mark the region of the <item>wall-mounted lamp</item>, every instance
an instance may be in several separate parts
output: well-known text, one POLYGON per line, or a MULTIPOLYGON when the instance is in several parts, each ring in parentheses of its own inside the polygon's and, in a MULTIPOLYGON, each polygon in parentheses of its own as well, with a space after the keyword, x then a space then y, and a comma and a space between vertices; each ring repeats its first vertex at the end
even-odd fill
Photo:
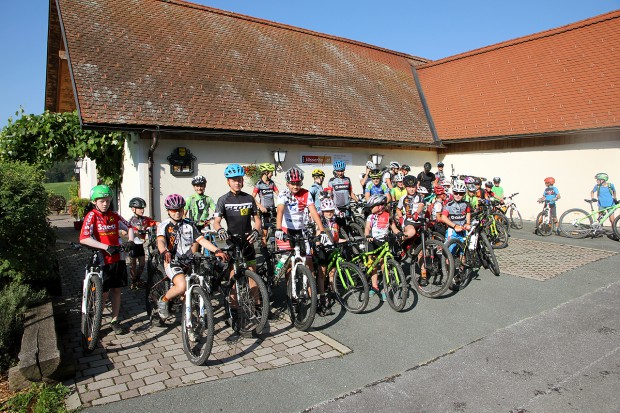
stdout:
POLYGON ((371 161, 375 164, 378 169, 383 159, 383 155, 381 154, 375 153, 370 155, 371 161))
POLYGON ((283 151, 279 149, 278 150, 273 152, 276 169, 279 168, 282 170, 282 163, 284 163, 286 157, 287 151, 283 151))
POLYGON ((83 158, 80 158, 78 157, 74 159, 74 173, 77 175, 79 175, 83 164, 83 158))

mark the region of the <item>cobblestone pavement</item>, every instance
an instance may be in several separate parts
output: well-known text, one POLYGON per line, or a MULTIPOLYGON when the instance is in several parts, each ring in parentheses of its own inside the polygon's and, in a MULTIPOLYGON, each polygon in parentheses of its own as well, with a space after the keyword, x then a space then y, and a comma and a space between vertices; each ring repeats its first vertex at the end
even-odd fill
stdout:
POLYGON ((521 239, 511 237, 507 249, 494 250, 498 260, 502 274, 508 274, 541 281, 549 279, 584 265, 615 255, 616 252, 569 245, 521 239))
POLYGON ((56 306, 63 314, 60 327, 63 353, 75 361, 75 378, 64 383, 74 391, 66 401, 73 408, 103 404, 176 387, 232 377, 293 364, 341 356, 352 351, 322 333, 298 331, 292 327, 289 320, 284 317, 269 322, 268 331, 263 333, 260 338, 242 338, 232 335, 232 330, 224 324, 222 306, 214 300, 216 331, 212 352, 205 366, 195 366, 188 361, 183 349, 179 324, 181 317, 163 327, 151 326, 145 311, 144 290, 123 289, 121 317, 122 324, 130 329, 130 333, 122 336, 115 335, 108 325, 110 308, 104 308, 104 320, 101 332, 102 337, 100 346, 88 355, 83 352, 80 340, 80 312, 81 286, 84 267, 90 255, 89 250, 74 250, 68 242, 78 233, 72 229, 63 234, 57 244, 59 252, 59 264, 62 277, 63 299, 56 306))

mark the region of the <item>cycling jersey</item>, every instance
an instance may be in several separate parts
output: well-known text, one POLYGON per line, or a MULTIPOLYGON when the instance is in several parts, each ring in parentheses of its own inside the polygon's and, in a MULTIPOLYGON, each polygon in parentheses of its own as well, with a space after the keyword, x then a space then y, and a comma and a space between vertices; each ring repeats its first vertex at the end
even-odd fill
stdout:
POLYGON ((317 183, 318 182, 314 182, 309 191, 311 196, 312 201, 314 204, 317 211, 320 211, 321 199, 321 193, 323 190, 322 186, 317 183))
POLYGON ((389 178, 391 183, 393 176, 393 175, 390 170, 387 170, 387 171, 383 173, 381 182, 387 185, 387 181, 389 178))
POLYGON ((459 202, 452 200, 446 204, 442 212, 442 215, 447 217, 456 225, 460 225, 462 226, 466 224, 466 214, 471 212, 471 209, 469 203, 463 200, 459 202))
POLYGON ((327 190, 331 191, 334 202, 337 207, 345 207, 349 205, 350 201, 350 194, 352 187, 350 179, 347 177, 337 178, 339 177, 334 177, 329 180, 327 190))
POLYGON ((445 173, 442 171, 437 170, 439 171, 435 172, 435 178, 438 180, 445 179, 445 173))
POLYGON ((475 208, 474 209, 478 207, 478 198, 474 195, 470 195, 469 193, 465 195, 464 199, 470 204, 471 208, 475 208))
POLYGON ((435 198, 437 199, 432 203, 431 214, 431 220, 436 221, 437 221, 443 210, 445 204, 443 203, 445 202, 440 199, 435 198))
POLYGON ((417 212, 420 203, 423 203, 423 199, 422 195, 415 193, 417 194, 411 195, 406 195, 399 200, 398 207, 401 211, 403 215, 406 219, 411 219, 416 211, 417 212))
POLYGON ((371 226, 371 230, 370 234, 375 240, 384 241, 389 232, 390 226, 390 214, 385 210, 378 214, 372 214, 367 217, 367 222, 369 222, 371 226))
POLYGON ((157 232, 157 238, 163 237, 166 245, 166 249, 171 252, 174 261, 185 264, 191 261, 192 256, 191 245, 203 236, 197 228, 190 220, 186 219, 176 222, 170 218, 168 218, 158 225, 157 232))
POLYGON ((433 184, 434 180, 435 182, 435 176, 436 175, 431 172, 426 173, 423 171, 418 174, 417 178, 419 182, 419 185, 425 187, 430 195, 431 192, 432 194, 433 184))
POLYGON ((259 194, 260 203, 266 208, 275 207, 275 200, 274 198, 275 192, 278 192, 278 189, 274 182, 270 179, 266 182, 261 179, 256 183, 253 191, 253 195, 259 194))
POLYGON ((386 184, 382 183, 377 186, 371 182, 366 185, 365 189, 365 193, 369 193, 371 196, 374 195, 380 195, 389 194, 390 191, 386 184))
MULTIPOLYGON (((333 218, 328 220, 328 219, 324 217, 321 217, 321 220, 324 227, 325 231, 331 233, 334 243, 338 243, 339 239, 339 226, 336 221, 335 217, 331 217, 333 218)), ((331 241, 328 240, 326 244, 323 244, 327 246, 333 245, 331 241)))
POLYGON ((550 186, 552 187, 547 187, 544 189, 543 196, 546 201, 551 205, 555 205, 555 200, 559 194, 559 190, 554 186, 550 186))
MULTIPOLYGON (((119 230, 123 230, 128 231, 130 225, 125 219, 115 212, 109 210, 102 214, 99 210, 94 209, 86 214, 82 227, 79 239, 92 238, 108 246, 117 246, 121 245, 121 240, 119 234, 119 230)), ((103 256, 104 260, 104 264, 111 264, 121 260, 121 253, 111 255, 104 253, 103 256)))
POLYGON ((139 216, 135 215, 128 220, 129 225, 133 228, 135 232, 134 243, 137 244, 143 244, 147 234, 141 234, 137 231, 144 230, 149 227, 154 226, 157 224, 154 220, 149 217, 143 216, 139 216))
POLYGON ((216 207, 214 216, 222 218, 226 220, 228 231, 233 234, 238 235, 243 235, 251 233, 253 217, 257 215, 257 206, 254 198, 250 195, 242 191, 236 194, 230 191, 219 198, 216 207))
POLYGON ((393 200, 398 201, 404 196, 407 194, 406 187, 400 188, 398 186, 394 186, 390 192, 391 197, 392 195, 393 200))
POLYGON ((598 199, 598 206, 604 208, 609 207, 614 205, 613 191, 615 193, 615 186, 611 183, 607 183, 609 184, 604 186, 602 185, 595 185, 592 191, 593 193, 594 191, 598 199))
POLYGON ((360 178, 360 182, 366 175, 366 179, 362 185, 362 191, 364 191, 366 186, 369 182, 372 182, 372 178, 369 177, 370 173, 366 174, 367 173, 361 173, 359 177, 360 178))
POLYGON ((494 193, 496 198, 500 199, 503 198, 504 192, 504 191, 503 187, 497 186, 493 186, 492 189, 493 193, 494 193))
POLYGON ((309 191, 302 188, 295 194, 293 194, 288 190, 283 191, 277 199, 277 205, 285 205, 283 216, 282 225, 283 228, 299 230, 303 229, 306 222, 306 212, 308 205, 312 202, 309 191))
POLYGON ((187 198, 187 201, 184 209, 188 212, 187 217, 197 223, 201 224, 206 221, 210 218, 211 212, 215 210, 215 204, 212 198, 206 195, 201 195, 194 193, 187 198))

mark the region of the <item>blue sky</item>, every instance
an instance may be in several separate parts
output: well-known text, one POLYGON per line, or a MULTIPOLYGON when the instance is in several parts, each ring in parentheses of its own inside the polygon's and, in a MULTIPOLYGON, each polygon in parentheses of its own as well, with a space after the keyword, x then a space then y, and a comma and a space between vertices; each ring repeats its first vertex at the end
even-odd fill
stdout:
MULTIPOLYGON (((194 2, 218 8, 363 42, 434 60, 522 36, 568 24, 620 8, 620 0, 550 0, 488 1, 478 0, 460 1, 370 0, 322 0, 302 1, 280 0, 195 0, 194 2)), ((46 43, 49 0, 12 0, 3 2, 0 18, 0 54, 2 61, 0 68, 0 127, 5 126, 9 119, 21 105, 27 113, 41 114, 44 108, 46 43)))

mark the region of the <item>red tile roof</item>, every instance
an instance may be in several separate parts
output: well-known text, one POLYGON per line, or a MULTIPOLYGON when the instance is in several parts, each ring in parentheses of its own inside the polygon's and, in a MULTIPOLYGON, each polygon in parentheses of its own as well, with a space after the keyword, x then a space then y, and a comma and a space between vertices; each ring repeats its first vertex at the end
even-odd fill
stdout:
POLYGON ((431 112, 440 140, 478 139, 604 128, 620 126, 620 10, 554 29, 505 42, 429 63, 417 68, 423 91, 431 112))
POLYGON ((395 141, 407 144, 431 144, 433 139, 410 68, 427 60, 361 43, 177 0, 58 0, 81 117, 85 124, 122 126, 159 125, 164 127, 319 136, 395 141))

